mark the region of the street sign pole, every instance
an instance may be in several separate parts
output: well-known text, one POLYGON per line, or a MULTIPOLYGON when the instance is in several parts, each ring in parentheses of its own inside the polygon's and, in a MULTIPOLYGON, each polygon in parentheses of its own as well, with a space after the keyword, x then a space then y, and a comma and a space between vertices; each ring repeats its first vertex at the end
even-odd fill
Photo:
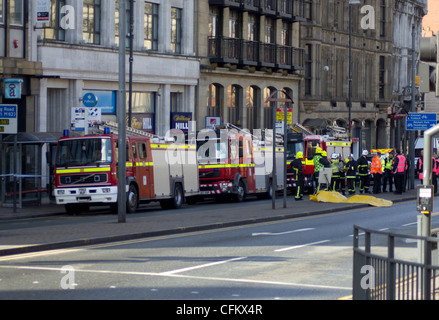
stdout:
POLYGON ((126 105, 125 72, 126 68, 125 64, 126 56, 126 46, 125 42, 126 36, 126 0, 120 0, 119 5, 119 89, 117 99, 117 116, 119 129, 118 136, 118 184, 118 223, 126 223, 126 146, 126 111, 125 107, 126 105))

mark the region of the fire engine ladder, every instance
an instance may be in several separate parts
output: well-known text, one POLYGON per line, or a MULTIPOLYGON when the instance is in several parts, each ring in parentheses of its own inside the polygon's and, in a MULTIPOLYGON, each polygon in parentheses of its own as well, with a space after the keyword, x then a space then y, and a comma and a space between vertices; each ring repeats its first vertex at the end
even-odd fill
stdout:
MULTIPOLYGON (((118 123, 111 121, 105 121, 99 124, 98 123, 97 130, 103 133, 105 128, 109 128, 111 133, 118 134, 118 123)), ((126 132, 128 135, 137 136, 143 136, 148 137, 152 139, 154 138, 158 138, 158 136, 151 134, 141 130, 129 127, 126 127, 126 132)))
MULTIPOLYGON (((230 123, 226 123, 224 126, 228 129, 234 129, 241 133, 250 134, 252 137, 254 141, 259 141, 263 138, 259 137, 258 137, 250 133, 250 131, 242 129, 230 123)), ((282 134, 276 133, 276 143, 280 145, 284 144, 283 143, 283 136, 282 134)))
POLYGON ((314 133, 307 129, 303 126, 298 123, 295 123, 292 128, 296 131, 296 132, 301 133, 308 135, 313 135, 314 133))
POLYGON ((336 139, 346 139, 348 138, 347 133, 345 128, 334 125, 332 126, 328 126, 327 129, 329 129, 331 132, 331 136, 335 138, 336 139))

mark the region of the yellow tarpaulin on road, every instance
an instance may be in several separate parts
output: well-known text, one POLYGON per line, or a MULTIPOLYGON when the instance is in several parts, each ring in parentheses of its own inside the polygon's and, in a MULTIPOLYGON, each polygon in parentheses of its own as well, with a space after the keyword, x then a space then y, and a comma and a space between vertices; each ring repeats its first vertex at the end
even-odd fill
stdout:
POLYGON ((393 201, 377 198, 372 196, 362 195, 355 195, 348 198, 344 196, 337 192, 327 191, 320 191, 314 195, 310 195, 310 200, 318 202, 344 203, 360 203, 367 204, 378 207, 389 207, 393 205, 393 201))

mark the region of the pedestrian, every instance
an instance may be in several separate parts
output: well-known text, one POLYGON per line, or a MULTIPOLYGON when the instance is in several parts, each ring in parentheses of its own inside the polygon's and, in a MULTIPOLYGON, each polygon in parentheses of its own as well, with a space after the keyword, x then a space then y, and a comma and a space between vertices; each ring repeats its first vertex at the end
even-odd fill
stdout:
POLYGON ((375 152, 375 155, 372 160, 370 171, 371 175, 372 175, 374 184, 373 185, 373 193, 376 194, 380 193, 381 191, 382 168, 381 157, 381 153, 379 152, 375 152))
POLYGON ((434 194, 438 193, 437 192, 437 180, 439 172, 439 164, 436 160, 437 156, 435 153, 432 158, 432 184, 434 188, 434 194))
POLYGON ((404 178, 407 166, 406 163, 406 159, 399 149, 396 150, 396 155, 393 162, 392 168, 394 175, 395 182, 395 186, 396 192, 395 190, 394 194, 402 194, 403 190, 404 178))
POLYGON ((358 174, 360 178, 360 182, 359 191, 361 195, 363 192, 367 194, 370 193, 369 190, 369 183, 370 185, 369 178, 369 166, 367 158, 368 153, 367 149, 362 151, 362 156, 358 159, 357 164, 358 174))
POLYGON ((348 192, 350 195, 355 194, 356 189, 355 182, 356 184, 357 172, 357 164, 354 158, 353 154, 349 154, 348 160, 346 164, 346 174, 347 182, 348 192))
POLYGON ((418 171, 418 176, 420 180, 420 183, 423 184, 423 148, 421 151, 421 154, 417 161, 416 168, 417 173, 418 171))
POLYGON ((392 150, 387 156, 384 161, 383 185, 383 192, 387 192, 387 182, 389 186, 389 192, 393 192, 393 177, 392 166, 394 155, 394 151, 392 150))
POLYGON ((296 155, 295 159, 291 162, 291 167, 293 171, 293 179, 296 185, 295 195, 295 199, 296 201, 303 200, 303 197, 304 179, 302 161, 303 157, 303 153, 299 151, 296 155))

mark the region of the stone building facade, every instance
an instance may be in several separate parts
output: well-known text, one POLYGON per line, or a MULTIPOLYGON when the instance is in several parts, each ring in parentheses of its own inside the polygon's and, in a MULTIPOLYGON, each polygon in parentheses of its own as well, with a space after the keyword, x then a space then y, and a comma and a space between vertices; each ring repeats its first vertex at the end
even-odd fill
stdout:
MULTIPOLYGON (((352 93, 351 122, 352 137, 359 140, 361 148, 369 149, 376 148, 385 148, 396 144, 395 125, 389 118, 389 113, 400 104, 403 88, 410 82, 411 68, 411 25, 415 24, 416 37, 420 40, 422 18, 426 7, 426 0, 418 1, 366 0, 360 1, 360 5, 352 5, 352 16, 349 20, 349 1, 329 0, 320 1, 310 1, 310 10, 307 14, 307 22, 302 23, 301 36, 301 47, 305 48, 305 76, 300 95, 300 122, 315 129, 323 129, 326 125, 335 123, 348 129, 349 73, 349 25, 352 29, 351 46, 352 76, 352 93)), ((419 40, 415 50, 419 53, 419 40)))
POLYGON ((200 79, 197 91, 197 125, 199 129, 216 122, 229 123, 248 129, 272 128, 273 119, 272 106, 274 102, 267 102, 267 98, 274 93, 280 98, 288 96, 294 100, 295 104, 292 117, 294 122, 298 122, 299 116, 297 107, 303 61, 303 50, 299 47, 300 20, 302 22, 306 4, 305 0, 201 0, 196 2, 195 12, 196 22, 195 48, 200 60, 200 79))

